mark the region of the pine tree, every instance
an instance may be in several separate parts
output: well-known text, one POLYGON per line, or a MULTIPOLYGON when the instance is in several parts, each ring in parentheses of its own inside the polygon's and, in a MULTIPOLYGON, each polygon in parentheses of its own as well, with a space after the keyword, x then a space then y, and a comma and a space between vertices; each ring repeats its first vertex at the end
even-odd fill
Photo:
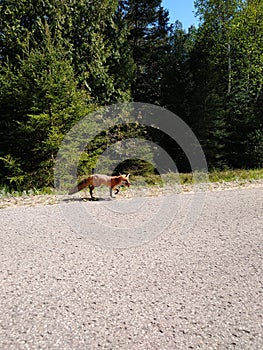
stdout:
POLYGON ((197 37, 195 48, 193 52, 191 66, 193 70, 194 84, 192 104, 196 106, 198 120, 202 121, 201 136, 210 164, 214 166, 242 167, 262 165, 262 146, 258 146, 260 131, 262 124, 259 117, 260 113, 258 101, 262 95, 262 1, 252 1, 230 0, 226 1, 220 0, 200 0, 195 3, 202 22, 197 37), (254 157, 256 151, 259 155, 254 157))
POLYGON ((38 0, 23 1, 3 0, 0 5, 1 22, 0 27, 1 78, 0 106, 1 118, 0 122, 1 138, 0 157, 1 181, 15 188, 50 185, 52 181, 52 173, 56 152, 63 137, 72 125, 97 105, 129 100, 131 82, 134 77, 134 64, 127 43, 128 28, 122 18, 116 15, 117 1, 104 1, 50 0, 45 2, 38 0))
POLYGON ((133 58, 136 65, 136 79, 132 86, 132 96, 135 101, 146 102, 156 104, 160 104, 161 83, 164 65, 164 59, 168 44, 169 24, 168 12, 161 6, 161 0, 142 1, 140 0, 125 0, 120 2, 120 11, 122 11, 123 17, 129 26, 130 32, 129 41, 133 58))
POLYGON ((78 90, 71 64, 61 46, 55 46, 49 30, 49 26, 46 22, 43 26, 42 48, 31 49, 27 57, 18 61, 15 68, 11 63, 7 63, 2 66, 0 104, 2 138, 1 136, 1 166, 2 182, 15 189, 51 186, 53 182, 53 170, 56 153, 65 134, 75 122, 89 111, 87 100, 89 96, 78 90))

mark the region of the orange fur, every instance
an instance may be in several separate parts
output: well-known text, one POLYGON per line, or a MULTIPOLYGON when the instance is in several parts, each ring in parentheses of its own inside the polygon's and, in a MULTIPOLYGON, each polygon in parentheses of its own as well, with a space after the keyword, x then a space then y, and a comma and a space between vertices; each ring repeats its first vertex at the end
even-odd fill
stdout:
POLYGON ((110 187, 110 194, 112 197, 112 190, 114 190, 116 195, 119 191, 120 190, 115 187, 122 185, 128 187, 130 186, 129 177, 130 174, 126 175, 112 176, 103 175, 99 174, 94 174, 84 179, 77 185, 69 191, 70 195, 82 190, 83 189, 89 186, 91 198, 94 198, 92 192, 94 188, 103 185, 110 187))

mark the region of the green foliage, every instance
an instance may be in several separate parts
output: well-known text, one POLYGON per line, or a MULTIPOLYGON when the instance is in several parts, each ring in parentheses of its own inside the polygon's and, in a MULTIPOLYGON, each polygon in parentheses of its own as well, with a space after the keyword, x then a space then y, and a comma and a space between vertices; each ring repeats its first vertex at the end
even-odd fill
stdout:
POLYGON ((234 169, 225 169, 221 171, 216 170, 212 170, 209 174, 209 181, 214 182, 220 182, 239 181, 244 180, 248 181, 257 180, 263 179, 263 169, 249 169, 251 170, 238 169, 232 170, 234 169))
POLYGON ((142 1, 140 0, 124 0, 119 2, 120 4, 119 8, 125 21, 126 21, 130 29, 129 44, 133 59, 136 65, 136 77, 132 87, 132 96, 135 102, 146 102, 156 104, 160 104, 161 85, 160 82, 162 76, 165 62, 165 55, 168 48, 168 37, 170 28, 168 21, 168 13, 161 5, 161 0, 142 1))
MULTIPOLYGON (((180 116, 194 131, 202 145, 210 168, 254 168, 263 166, 263 90, 263 2, 259 0, 195 0, 196 13, 201 19, 199 28, 190 27, 187 32, 178 21, 171 26, 168 19, 169 14, 162 6, 160 0, 102 0, 46 0, 31 0, 27 1, 1 0, 0 8, 0 185, 19 191, 42 188, 53 185, 55 159, 65 135, 85 116, 98 107, 131 100, 151 103, 163 106, 180 116)), ((172 156, 180 170, 188 171, 189 166, 178 144, 159 131, 134 125, 126 128, 121 127, 121 116, 116 116, 116 128, 100 133, 78 153, 78 142, 84 142, 85 133, 73 134, 72 150, 65 146, 65 155, 69 160, 68 176, 70 180, 76 159, 80 159, 78 171, 80 175, 91 172, 99 159, 101 171, 129 171, 139 175, 150 173, 154 176, 154 160, 149 147, 141 144, 141 156, 132 154, 131 139, 146 139, 155 142, 172 156), (120 150, 126 147, 127 162, 122 160, 120 150)), ((87 130, 96 131, 96 121, 90 120, 84 125, 87 130)))
POLYGON ((53 171, 55 156, 64 135, 74 123, 90 110, 87 106, 88 96, 77 89, 77 83, 74 76, 74 72, 61 47, 55 47, 49 31, 49 26, 45 23, 45 28, 46 35, 41 48, 31 50, 27 57, 19 60, 17 68, 8 63, 2 66, 1 84, 3 88, 0 97, 1 123, 4 131, 1 142, 5 151, 2 155, 3 167, 3 172, 8 181, 8 185, 14 188, 24 186, 24 188, 38 186, 42 187, 46 185, 50 186, 53 181, 53 171))
POLYGON ((226 166, 233 167, 253 167, 262 166, 262 155, 260 151, 260 147, 255 145, 255 131, 262 129, 262 14, 262 1, 245 1, 233 0, 229 1, 217 0, 201 0, 195 2, 198 13, 202 21, 197 33, 194 47, 190 55, 190 65, 193 78, 191 82, 192 86, 192 92, 189 96, 188 102, 191 107, 189 115, 197 119, 189 122, 198 136, 204 148, 210 166, 222 168, 226 166))
POLYGON ((115 15, 117 5, 116 1, 69 1, 22 1, 5 0, 0 3, 1 25, 0 50, 1 54, 0 79, 1 88, 0 97, 0 137, 0 167, 1 173, 0 182, 15 189, 50 186, 53 182, 53 171, 56 154, 65 135, 73 125, 95 108, 94 102, 100 104, 130 100, 130 86, 134 73, 133 62, 126 44, 127 28, 124 22, 115 15), (118 71, 119 64, 123 70, 118 71))
MULTIPOLYGON (((144 142, 144 137, 147 132, 146 128, 137 123, 119 124, 118 122, 118 118, 116 118, 116 123, 114 127, 98 134, 92 141, 87 144, 84 151, 81 155, 79 162, 78 171, 78 175, 86 174, 90 174, 95 168, 96 172, 109 174, 109 175, 122 173, 145 174, 154 171, 153 162, 153 154, 148 144, 144 142), (137 156, 136 160, 133 158, 137 156)), ((124 114, 121 118, 125 118, 124 114)))

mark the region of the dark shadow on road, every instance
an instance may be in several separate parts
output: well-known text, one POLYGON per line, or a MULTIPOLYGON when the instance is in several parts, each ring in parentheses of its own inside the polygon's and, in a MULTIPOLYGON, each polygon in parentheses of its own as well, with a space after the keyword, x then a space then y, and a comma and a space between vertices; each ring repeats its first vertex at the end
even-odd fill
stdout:
POLYGON ((109 198, 97 197, 93 198, 87 197, 72 197, 70 198, 63 198, 62 201, 65 202, 89 202, 106 201, 110 201, 115 199, 113 198, 109 198))

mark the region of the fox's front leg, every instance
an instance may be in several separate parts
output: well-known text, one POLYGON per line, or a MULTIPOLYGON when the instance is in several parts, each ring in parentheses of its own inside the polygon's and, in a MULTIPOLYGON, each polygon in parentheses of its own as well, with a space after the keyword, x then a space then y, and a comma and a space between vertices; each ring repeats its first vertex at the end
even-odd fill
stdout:
POLYGON ((115 192, 114 193, 116 196, 119 192, 119 189, 117 188, 110 188, 110 196, 113 197, 112 193, 113 189, 115 192))

